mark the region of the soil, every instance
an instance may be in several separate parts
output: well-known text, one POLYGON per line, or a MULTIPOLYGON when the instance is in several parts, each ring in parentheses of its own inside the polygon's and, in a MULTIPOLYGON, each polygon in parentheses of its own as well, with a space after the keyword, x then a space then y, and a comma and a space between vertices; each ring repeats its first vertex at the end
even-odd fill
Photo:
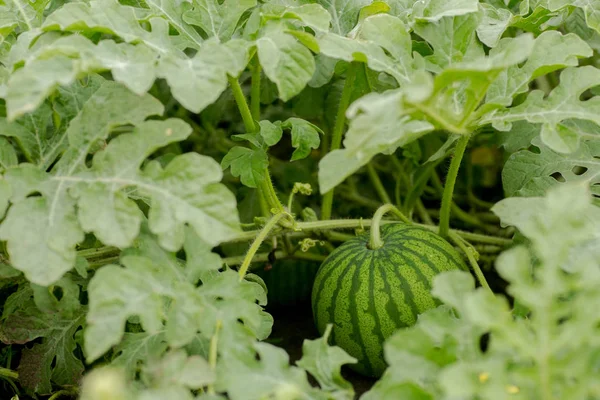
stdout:
MULTIPOLYGON (((286 350, 290 357, 290 362, 293 364, 302 357, 302 346, 304 339, 315 339, 319 337, 319 334, 315 327, 313 322, 312 313, 309 302, 278 310, 268 310, 273 316, 275 320, 272 333, 268 341, 286 350)), ((355 399, 358 399, 362 394, 370 389, 377 380, 364 377, 345 367, 341 370, 343 375, 352 384, 356 393, 355 399)))

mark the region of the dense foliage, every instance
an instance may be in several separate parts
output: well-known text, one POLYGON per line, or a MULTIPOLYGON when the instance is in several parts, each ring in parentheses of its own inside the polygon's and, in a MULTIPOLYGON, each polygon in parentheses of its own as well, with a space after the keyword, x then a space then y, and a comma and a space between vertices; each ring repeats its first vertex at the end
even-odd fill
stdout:
POLYGON ((356 360, 329 341, 333 327, 303 342, 301 359, 294 360, 270 337, 274 321, 267 304, 267 285, 253 270, 278 268, 279 262, 320 262, 341 243, 368 229, 374 242, 387 213, 436 232, 461 251, 472 272, 448 271, 435 278, 433 293, 443 304, 420 315, 416 325, 399 331, 385 343, 386 371, 362 399, 599 399, 600 217, 597 198, 600 181, 600 68, 600 0, 83 0, 0 0, 0 398, 164 399, 233 400, 351 399, 357 395, 344 366, 356 360))

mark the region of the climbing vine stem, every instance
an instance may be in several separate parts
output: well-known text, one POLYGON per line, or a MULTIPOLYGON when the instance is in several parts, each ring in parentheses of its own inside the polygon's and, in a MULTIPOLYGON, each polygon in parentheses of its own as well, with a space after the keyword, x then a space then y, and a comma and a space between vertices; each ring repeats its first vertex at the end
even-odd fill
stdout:
POLYGON ((293 222, 293 218, 290 213, 284 212, 280 212, 272 217, 265 225, 256 237, 253 242, 249 250, 246 254, 238 272, 240 281, 244 279, 246 273, 254 256, 257 252, 263 242, 268 236, 272 229, 274 229, 283 218, 288 218, 293 222))
POLYGON ((477 261, 478 254, 475 248, 469 243, 459 236, 454 232, 449 232, 449 237, 465 254, 470 264, 473 269, 478 280, 481 286, 485 288, 493 294, 493 292, 490 287, 477 261))
POLYGON ((250 106, 251 114, 254 120, 260 120, 260 107, 261 85, 261 66, 257 56, 255 56, 252 70, 251 87, 251 95, 250 106))
MULTIPOLYGON (((228 76, 228 80, 241 116, 244 123, 245 128, 248 133, 252 133, 258 131, 259 127, 256 123, 240 85, 237 79, 230 76, 228 76)), ((271 178, 268 168, 265 168, 263 175, 264 175, 264 179, 258 185, 259 189, 267 204, 269 209, 275 213, 282 212, 284 208, 277 196, 271 178)))
POLYGON ((0 376, 12 379, 18 379, 19 375, 18 372, 6 368, 0 367, 0 376))
POLYGON ((369 242, 368 247, 373 250, 383 247, 383 242, 381 238, 380 231, 380 224, 382 219, 385 214, 389 212, 393 212, 398 218, 404 222, 411 224, 412 223, 398 208, 391 204, 385 204, 378 209, 374 215, 371 225, 370 238, 369 242))
POLYGON ((449 229, 450 215, 452 207, 452 201, 454 189, 461 163, 463 157, 470 138, 470 135, 464 135, 458 140, 446 179, 445 183, 440 212, 439 232, 440 236, 447 238, 448 237, 449 229))
MULTIPOLYGON (((333 151, 339 149, 341 146, 343 130, 344 130, 346 119, 346 112, 349 105, 354 87, 354 83, 357 67, 353 62, 348 69, 345 82, 340 101, 332 134, 329 151, 333 151)), ((323 195, 321 211, 321 219, 325 220, 331 217, 333 203, 334 189, 332 189, 323 195)))

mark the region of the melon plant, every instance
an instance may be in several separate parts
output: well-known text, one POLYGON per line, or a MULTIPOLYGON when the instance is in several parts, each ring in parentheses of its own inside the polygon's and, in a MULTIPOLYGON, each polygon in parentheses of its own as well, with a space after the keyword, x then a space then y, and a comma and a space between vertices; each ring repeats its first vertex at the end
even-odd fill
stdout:
POLYGON ((328 324, 333 324, 332 341, 359 361, 350 367, 364 375, 377 377, 382 374, 386 366, 383 356, 383 342, 398 329, 415 325, 419 314, 438 305, 439 301, 431 294, 432 281, 435 276, 443 271, 466 269, 464 262, 452 246, 440 236, 423 227, 407 224, 392 224, 381 227, 382 244, 376 248, 370 245, 370 234, 363 234, 346 242, 331 253, 321 266, 316 276, 312 294, 312 304, 314 320, 320 333, 324 333, 328 324))
MULTIPOLYGON (((356 399, 352 384, 341 378, 341 367, 359 361, 355 369, 376 376, 384 367, 380 343, 395 329, 403 340, 387 340, 389 371, 375 386, 371 399, 598 399, 600 271, 598 203, 600 171, 600 0, 0 0, 0 399, 112 399, 239 400, 356 399), (313 288, 300 259, 321 263, 337 248, 322 268, 315 289, 318 338, 310 308, 288 307, 297 296, 310 298, 313 288), (554 186, 593 191, 595 206, 584 207, 588 192, 560 193, 547 207, 529 206, 524 197, 542 198, 554 186), (481 287, 475 292, 450 280, 464 267, 448 243, 464 254, 481 287), (514 326, 506 309, 493 306, 504 293, 529 314, 514 326), (381 228, 381 208, 397 207, 396 217, 407 224, 381 228), (507 252, 516 231, 535 252, 507 252), (472 335, 489 335, 491 344, 482 355, 473 354, 480 340, 472 335), (261 279, 252 273, 275 255, 277 260, 261 279), (304 250, 317 243, 322 253, 309 254, 304 250), (371 228, 368 238, 350 232, 371 228), (284 307, 271 316, 268 304, 284 307), (427 349, 423 363, 414 354, 427 349), (496 268, 497 255, 506 254, 496 268)), ((364 390, 362 377, 352 374, 358 392, 364 390)))

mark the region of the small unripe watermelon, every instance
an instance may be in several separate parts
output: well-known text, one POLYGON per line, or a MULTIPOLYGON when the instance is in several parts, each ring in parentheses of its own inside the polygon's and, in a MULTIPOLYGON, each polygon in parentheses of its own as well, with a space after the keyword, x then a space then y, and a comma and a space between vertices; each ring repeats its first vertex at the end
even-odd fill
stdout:
POLYGON ((260 269, 254 272, 263 279, 267 288, 267 308, 272 309, 294 306, 310 300, 313 283, 318 269, 320 265, 318 261, 288 259, 275 261, 268 269, 260 269))
POLYGON ((380 377, 386 367, 383 352, 383 342, 399 328, 414 325, 418 315, 429 309, 436 307, 440 302, 431 295, 432 280, 439 272, 467 268, 457 251, 439 235, 419 226, 403 224, 392 224, 381 227, 382 248, 372 250, 368 248, 369 234, 363 234, 344 243, 329 255, 318 270, 312 293, 312 305, 314 321, 322 336, 328 323, 333 325, 331 341, 357 359, 359 363, 349 365, 352 369, 366 376, 380 377))

